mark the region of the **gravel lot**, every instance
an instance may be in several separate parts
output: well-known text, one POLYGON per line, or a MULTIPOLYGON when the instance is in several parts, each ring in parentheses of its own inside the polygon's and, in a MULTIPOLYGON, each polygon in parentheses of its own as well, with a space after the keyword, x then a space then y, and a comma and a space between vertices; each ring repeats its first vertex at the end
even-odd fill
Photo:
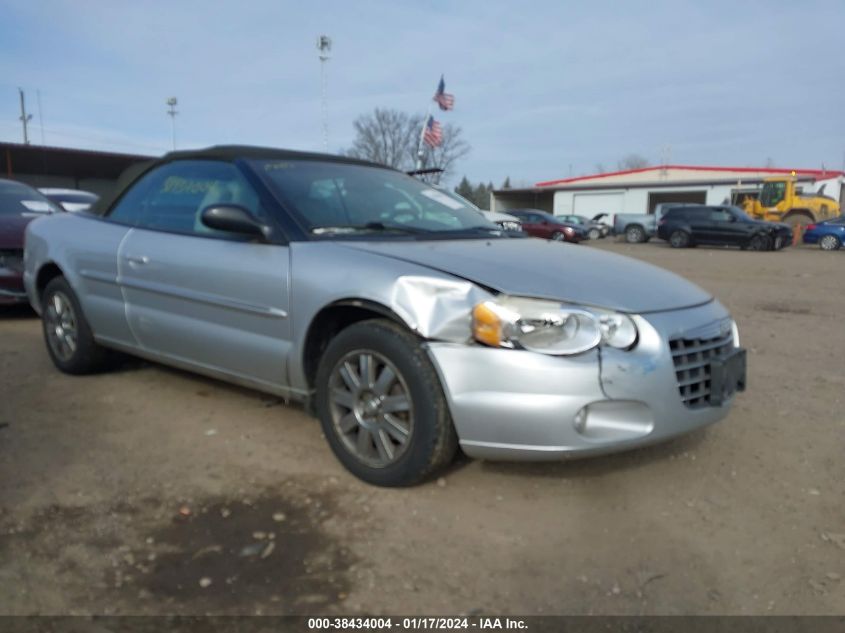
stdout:
POLYGON ((676 252, 662 244, 628 245, 605 240, 594 246, 641 258, 681 273, 715 294, 733 312, 749 355, 750 386, 726 421, 671 443, 616 456, 553 464, 495 464, 463 460, 438 481, 406 490, 382 490, 364 485, 345 473, 330 453, 314 420, 273 397, 135 360, 111 374, 78 378, 58 374, 47 357, 37 319, 27 309, 4 310, 0 321, 0 614, 322 613, 417 614, 449 613, 554 614, 845 614, 845 361, 845 294, 842 281, 845 255, 798 247, 771 254, 700 248, 676 252))

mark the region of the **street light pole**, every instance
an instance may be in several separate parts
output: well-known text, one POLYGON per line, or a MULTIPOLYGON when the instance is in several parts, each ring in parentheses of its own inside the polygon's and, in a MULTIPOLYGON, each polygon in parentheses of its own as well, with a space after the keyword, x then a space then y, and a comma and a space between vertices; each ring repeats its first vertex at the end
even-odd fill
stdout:
POLYGON ((175 106, 179 103, 176 97, 171 97, 167 99, 166 104, 168 105, 168 109, 167 114, 171 117, 172 139, 172 147, 174 151, 176 148, 176 135, 175 118, 178 113, 175 106))
POLYGON ((326 63, 330 58, 330 54, 332 43, 331 39, 325 35, 318 36, 317 46, 319 54, 321 73, 321 98, 322 120, 322 129, 324 150, 328 153, 328 123, 327 100, 326 63))
POLYGON ((32 115, 26 113, 25 102, 25 96, 23 90, 19 88, 20 105, 21 113, 19 119, 22 123, 23 129, 23 140, 25 145, 29 145, 28 130, 28 122, 32 119, 32 115))

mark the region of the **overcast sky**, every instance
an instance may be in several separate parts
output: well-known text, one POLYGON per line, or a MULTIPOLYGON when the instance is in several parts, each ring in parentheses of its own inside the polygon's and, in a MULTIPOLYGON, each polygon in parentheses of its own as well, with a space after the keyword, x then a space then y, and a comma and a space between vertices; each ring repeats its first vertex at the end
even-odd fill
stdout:
POLYGON ((178 96, 177 143, 182 148, 222 143, 243 143, 321 151, 320 74, 315 41, 320 33, 331 35, 334 45, 328 68, 329 148, 332 153, 350 144, 354 117, 378 107, 425 112, 441 72, 456 100, 455 111, 439 114, 440 121, 460 124, 473 152, 456 167, 459 174, 499 184, 507 176, 521 184, 593 172, 598 163, 613 169, 620 158, 634 151, 659 164, 668 145, 672 163, 762 167, 770 158, 777 166, 842 168, 845 157, 845 4, 844 0, 788 2, 647 1, 643 2, 453 2, 240 0, 236 2, 190 1, 0 0, 0 140, 21 141, 17 86, 26 90, 33 143, 154 154, 168 150, 171 142, 165 99, 178 96))

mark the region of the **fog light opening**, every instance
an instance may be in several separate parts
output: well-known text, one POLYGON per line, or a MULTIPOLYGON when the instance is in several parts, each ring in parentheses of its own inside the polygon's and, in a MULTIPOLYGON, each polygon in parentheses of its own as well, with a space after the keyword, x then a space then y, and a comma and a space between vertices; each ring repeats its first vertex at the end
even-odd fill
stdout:
POLYGON ((585 430, 588 416, 588 405, 580 409, 575 416, 573 421, 574 427, 578 433, 583 434, 585 430))

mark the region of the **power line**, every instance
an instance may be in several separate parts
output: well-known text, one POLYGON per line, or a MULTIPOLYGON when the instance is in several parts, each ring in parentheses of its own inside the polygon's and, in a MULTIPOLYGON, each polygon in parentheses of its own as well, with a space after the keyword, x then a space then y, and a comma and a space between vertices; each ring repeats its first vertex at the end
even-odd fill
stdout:
POLYGON ((40 89, 36 90, 38 112, 41 135, 41 144, 46 145, 44 129, 43 113, 41 100, 40 89))

